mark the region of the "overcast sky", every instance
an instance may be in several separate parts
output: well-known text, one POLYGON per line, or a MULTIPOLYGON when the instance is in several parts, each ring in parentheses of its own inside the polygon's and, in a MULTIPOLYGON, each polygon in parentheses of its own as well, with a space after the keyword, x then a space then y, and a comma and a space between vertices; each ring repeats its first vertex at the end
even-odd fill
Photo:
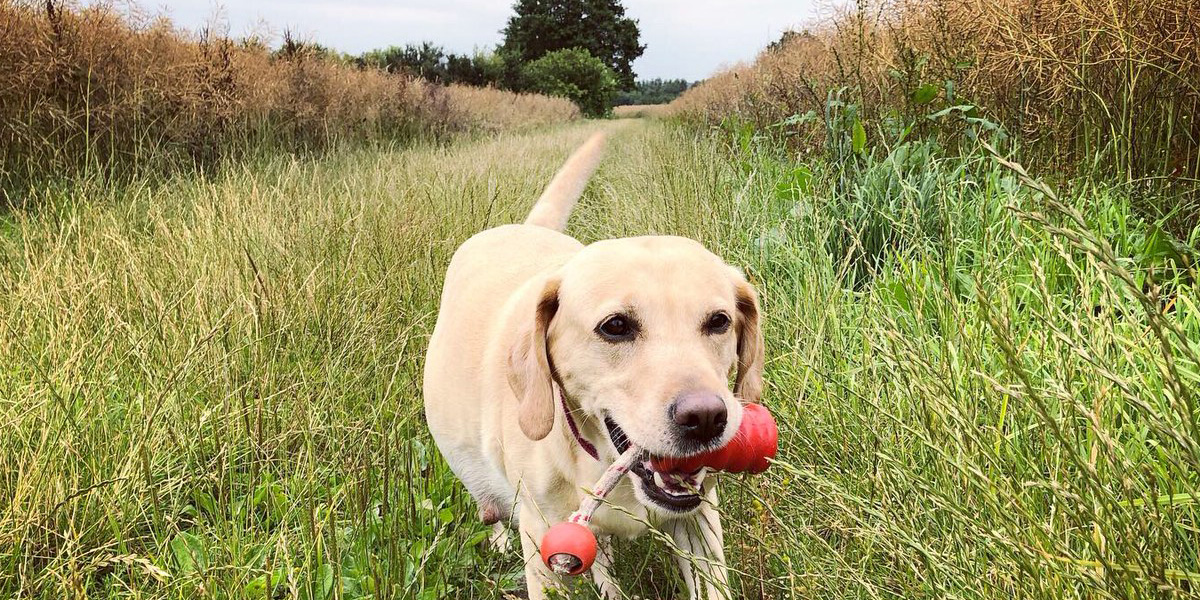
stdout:
MULTIPOLYGON (((147 9, 167 14, 178 26, 195 29, 215 20, 228 25, 228 33, 236 37, 257 33, 268 35, 275 43, 285 28, 339 51, 357 54, 369 49, 429 40, 459 54, 497 45, 501 40, 500 32, 512 12, 512 0, 258 0, 215 2, 211 0, 144 0, 138 4, 147 9)), ((639 78, 685 78, 689 81, 704 78, 721 66, 749 60, 790 26, 814 22, 829 0, 623 0, 628 15, 639 21, 642 43, 647 46, 644 55, 633 64, 639 78)))

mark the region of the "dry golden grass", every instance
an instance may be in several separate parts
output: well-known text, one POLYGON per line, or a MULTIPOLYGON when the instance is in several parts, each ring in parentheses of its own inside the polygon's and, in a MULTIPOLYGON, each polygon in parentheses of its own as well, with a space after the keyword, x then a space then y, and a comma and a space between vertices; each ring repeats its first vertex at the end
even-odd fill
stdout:
POLYGON ((577 106, 567 99, 536 94, 519 94, 493 88, 453 85, 443 88, 449 99, 450 120, 465 124, 472 129, 496 131, 523 127, 548 125, 578 119, 581 115, 577 106))
MULTIPOLYGON (((1200 128, 1194 115, 1200 114, 1200 4, 1194 0, 1133 0, 1121 3, 1093 0, 891 0, 880 3, 862 0, 821 28, 792 35, 776 47, 763 52, 753 64, 733 68, 684 93, 673 108, 687 118, 716 122, 732 114, 765 126, 811 110, 822 116, 830 90, 847 89, 842 99, 856 103, 867 126, 890 116, 921 123, 930 108, 972 103, 1027 144, 1047 151, 1041 157, 1064 169, 1100 167, 1130 179, 1149 177, 1200 177, 1200 128), (915 101, 915 91, 931 83, 939 93, 933 103, 915 101)), ((801 144, 822 145, 825 128, 817 121, 797 138, 801 144)))
POLYGON ((613 113, 616 118, 662 118, 670 115, 672 111, 668 104, 644 104, 642 105, 627 105, 614 107, 613 113))
POLYGON ((295 43, 274 54, 264 44, 177 31, 166 19, 127 17, 104 5, 83 7, 58 3, 0 0, 0 173, 0 189, 17 190, 50 174, 136 172, 147 165, 159 168, 202 166, 272 142, 284 148, 320 148, 342 139, 394 140, 467 131, 486 131, 566 121, 580 117, 577 108, 568 100, 454 86, 442 87, 399 74, 359 68, 324 51, 295 43))

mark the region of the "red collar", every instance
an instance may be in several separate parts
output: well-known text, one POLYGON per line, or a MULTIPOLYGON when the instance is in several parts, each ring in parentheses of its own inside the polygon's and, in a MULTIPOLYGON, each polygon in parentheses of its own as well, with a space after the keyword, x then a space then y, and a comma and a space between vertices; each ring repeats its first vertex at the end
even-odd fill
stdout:
POLYGON ((596 447, 590 442, 583 438, 571 414, 571 411, 566 401, 565 394, 560 386, 559 389, 559 395, 565 419, 572 433, 580 447, 590 455, 594 460, 600 461, 596 447))

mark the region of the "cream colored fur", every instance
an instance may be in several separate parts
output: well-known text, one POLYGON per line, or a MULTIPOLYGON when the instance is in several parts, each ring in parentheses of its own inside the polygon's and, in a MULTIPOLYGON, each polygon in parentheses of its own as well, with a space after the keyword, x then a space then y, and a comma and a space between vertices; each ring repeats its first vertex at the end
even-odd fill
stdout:
MULTIPOLYGON (((657 455, 675 453, 667 407, 679 393, 699 389, 720 395, 728 410, 727 440, 741 420, 740 400, 757 401, 762 389, 762 348, 756 293, 741 274, 693 240, 664 236, 605 240, 585 246, 560 231, 600 159, 604 143, 603 133, 593 136, 569 158, 542 195, 524 224, 496 227, 473 236, 458 249, 447 271, 440 312, 426 355, 424 395, 427 422, 441 453, 475 499, 485 521, 499 520, 496 540, 502 544, 502 523, 514 524, 519 534, 531 600, 544 598, 546 589, 563 583, 540 563, 537 547, 547 527, 567 518, 617 453, 602 422, 607 414, 634 443, 657 455), (599 338, 596 326, 614 312, 635 313, 641 329, 637 341, 618 344, 599 338), (599 449, 600 462, 585 453, 567 427, 559 395, 559 385, 583 436, 599 449), (700 324, 714 311, 727 311, 734 323, 725 335, 702 334, 700 324), (729 389, 729 376, 736 371, 734 390, 729 389)), ((634 537, 654 525, 670 533, 676 544, 691 598, 726 598, 728 593, 715 483, 710 477, 701 508, 686 514, 670 513, 647 498, 632 474, 616 488, 594 518, 593 527, 603 542, 611 536, 634 537)), ((619 596, 610 575, 605 553, 591 571, 606 598, 619 596)))

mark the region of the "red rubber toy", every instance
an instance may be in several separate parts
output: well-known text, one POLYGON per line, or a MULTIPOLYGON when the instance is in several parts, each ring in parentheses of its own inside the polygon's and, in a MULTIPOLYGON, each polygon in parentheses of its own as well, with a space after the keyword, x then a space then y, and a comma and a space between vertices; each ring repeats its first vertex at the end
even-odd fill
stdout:
POLYGON ((597 542, 594 535, 587 526, 573 522, 562 522, 551 527, 543 537, 540 550, 542 561, 558 574, 577 576, 585 572, 593 565, 597 552, 597 542))
POLYGON ((653 457, 650 462, 655 470, 661 472, 692 472, 702 467, 734 473, 760 473, 766 470, 770 464, 769 459, 775 458, 778 447, 778 428, 770 412, 760 404, 751 404, 743 405, 743 417, 738 430, 733 439, 723 448, 693 456, 680 458, 668 457, 653 457))
MULTIPOLYGON (((631 445, 622 456, 607 469, 589 497, 584 499, 579 509, 564 522, 552 526, 542 538, 540 553, 543 563, 556 574, 578 576, 591 568, 597 555, 597 541, 587 524, 606 496, 629 471, 630 467, 644 456, 643 450, 631 445)), ((659 472, 691 472, 703 467, 735 473, 745 472, 758 473, 765 471, 776 454, 778 445, 778 428, 767 408, 757 404, 743 405, 743 417, 737 433, 726 446, 710 452, 683 458, 651 458, 652 467, 659 472)))

